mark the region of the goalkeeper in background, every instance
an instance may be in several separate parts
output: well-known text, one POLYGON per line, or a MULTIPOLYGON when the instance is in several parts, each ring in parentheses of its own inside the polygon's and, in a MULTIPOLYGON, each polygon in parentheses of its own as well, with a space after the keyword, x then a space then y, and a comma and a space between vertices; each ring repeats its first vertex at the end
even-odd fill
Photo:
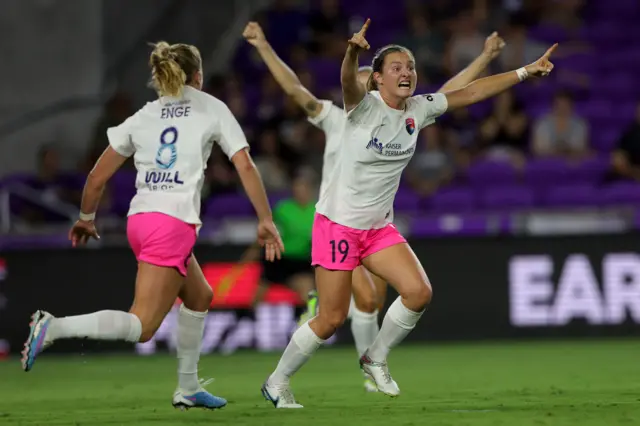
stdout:
POLYGON ((263 270, 258 289, 254 297, 253 306, 255 307, 263 301, 269 287, 274 284, 283 284, 294 290, 303 301, 309 301, 305 315, 311 317, 315 316, 317 298, 313 294, 315 283, 311 261, 311 238, 314 219, 316 198, 312 179, 309 175, 299 174, 294 180, 292 186, 292 197, 278 202, 273 209, 273 220, 279 231, 286 250, 282 255, 282 259, 271 262, 262 261, 263 270))

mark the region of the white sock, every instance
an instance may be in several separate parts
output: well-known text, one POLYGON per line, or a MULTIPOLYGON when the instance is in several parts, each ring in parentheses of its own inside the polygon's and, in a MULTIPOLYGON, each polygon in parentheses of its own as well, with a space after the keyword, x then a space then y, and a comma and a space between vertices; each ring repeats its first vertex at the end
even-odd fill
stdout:
POLYGON ((178 375, 179 385, 180 389, 188 393, 194 393, 198 391, 200 387, 198 380, 198 364, 200 356, 201 346, 204 331, 205 319, 208 312, 197 312, 187 309, 183 303, 180 307, 178 319, 177 340, 178 375))
POLYGON ((87 338, 97 340, 124 340, 130 342, 138 342, 140 338, 142 330, 142 326, 138 317, 131 313, 120 311, 104 310, 89 314, 57 318, 52 319, 46 334, 46 340, 52 340, 70 338, 87 338))
POLYGON ((351 319, 351 329, 354 339, 356 348, 359 356, 362 356, 367 349, 372 345, 379 331, 378 318, 378 310, 372 313, 363 312, 354 306, 351 319))
POLYGON ((291 376, 301 368, 311 356, 325 341, 319 338, 310 327, 308 321, 297 329, 293 335, 280 360, 275 370, 269 378, 270 384, 279 384, 288 383, 291 376))
POLYGON ((378 362, 385 361, 390 349, 398 345, 409 333, 414 328, 424 311, 420 312, 415 312, 407 309, 403 304, 399 296, 390 306, 384 318, 382 325, 378 334, 368 351, 368 355, 371 360, 378 362))

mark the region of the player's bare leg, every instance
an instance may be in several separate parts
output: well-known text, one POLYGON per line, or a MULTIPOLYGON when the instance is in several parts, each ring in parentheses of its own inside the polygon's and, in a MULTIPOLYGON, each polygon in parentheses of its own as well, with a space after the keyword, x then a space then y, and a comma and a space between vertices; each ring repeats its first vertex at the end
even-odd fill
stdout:
POLYGON ((272 402, 276 408, 303 408, 295 400, 289 386, 290 379, 309 359, 325 340, 332 336, 338 327, 342 325, 347 316, 351 292, 351 285, 352 271, 331 271, 319 266, 316 269, 316 284, 319 298, 319 302, 322 307, 316 316, 295 331, 275 370, 263 385, 262 392, 266 399, 272 402))
POLYGON ((394 245, 373 254, 362 260, 365 267, 391 284, 396 289, 400 296, 391 304, 384 318, 380 331, 372 345, 361 358, 361 367, 376 383, 380 391, 390 396, 397 396, 400 392, 396 382, 392 379, 387 366, 387 356, 391 349, 399 344, 415 326, 430 302, 432 297, 432 289, 426 274, 419 261, 407 243, 394 245))

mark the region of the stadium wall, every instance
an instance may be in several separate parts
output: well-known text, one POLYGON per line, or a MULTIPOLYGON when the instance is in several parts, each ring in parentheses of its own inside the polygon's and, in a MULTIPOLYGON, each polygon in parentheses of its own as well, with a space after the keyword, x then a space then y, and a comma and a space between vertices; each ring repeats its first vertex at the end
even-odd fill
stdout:
MULTIPOLYGON (((631 336, 640 336, 640 234, 541 238, 499 238, 416 240, 410 242, 426 269, 434 288, 433 304, 417 328, 409 337, 410 341, 631 336)), ((128 309, 132 298, 136 264, 131 252, 123 247, 105 249, 13 251, 0 252, 0 351, 18 352, 26 335, 29 316, 36 309, 45 308, 57 316, 76 314, 105 309, 128 309)), ((236 265, 245 248, 238 246, 198 246, 196 254, 210 283, 218 292, 208 319, 203 351, 231 353, 239 348, 279 350, 285 345, 294 329, 296 315, 300 310, 295 295, 283 287, 272 287, 267 303, 254 312, 248 308, 260 274, 260 263, 236 265)), ((134 350, 146 354, 173 347, 176 316, 172 311, 153 341, 140 345, 70 342, 55 345, 51 350, 68 351, 134 350)), ((347 326, 330 343, 347 343, 352 340, 347 326)), ((396 296, 390 289, 388 304, 396 296)))

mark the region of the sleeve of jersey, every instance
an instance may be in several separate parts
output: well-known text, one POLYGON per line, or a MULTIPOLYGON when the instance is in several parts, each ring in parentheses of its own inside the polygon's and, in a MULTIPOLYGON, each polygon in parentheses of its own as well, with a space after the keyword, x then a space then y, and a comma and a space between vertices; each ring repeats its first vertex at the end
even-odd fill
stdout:
POLYGON ((132 142, 130 130, 134 117, 132 116, 116 127, 111 127, 107 129, 107 135, 110 147, 119 154, 125 157, 130 157, 134 154, 135 150, 132 142))
POLYGON ((218 117, 220 121, 220 132, 219 145, 230 160, 238 151, 249 147, 246 137, 237 120, 226 105, 222 104, 218 109, 218 117))
POLYGON ((322 109, 319 114, 315 117, 308 117, 308 121, 313 125, 323 130, 327 130, 326 129, 330 123, 326 118, 330 116, 331 111, 334 106, 332 102, 328 100, 321 100, 322 109))
POLYGON ((367 93, 358 105, 353 109, 347 113, 347 118, 352 122, 358 124, 366 123, 371 115, 375 107, 376 100, 371 93, 367 93))
POLYGON ((413 99, 417 102, 417 106, 420 112, 420 116, 423 117, 419 127, 421 129, 434 123, 436 119, 447 111, 448 103, 445 93, 434 93, 432 94, 428 94, 416 96, 413 99))

